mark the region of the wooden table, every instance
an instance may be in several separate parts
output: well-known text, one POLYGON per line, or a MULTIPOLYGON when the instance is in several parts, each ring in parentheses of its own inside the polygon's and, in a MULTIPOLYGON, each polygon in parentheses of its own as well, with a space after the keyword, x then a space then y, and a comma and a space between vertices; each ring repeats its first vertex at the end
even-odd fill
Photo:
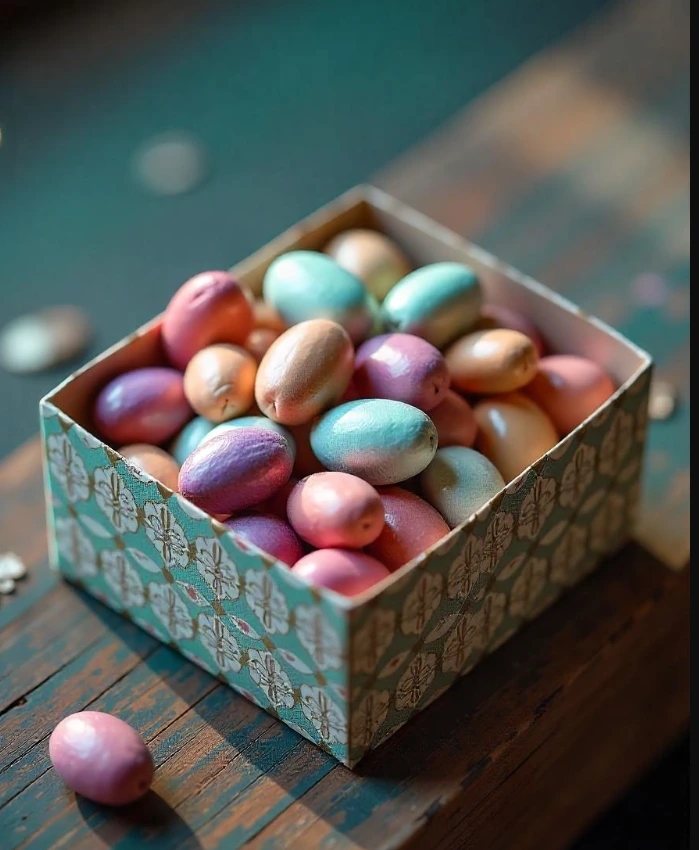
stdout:
MULTIPOLYGON (((689 569, 671 570, 635 543, 519 635, 351 772, 155 640, 52 575, 47 568, 39 444, 34 439, 0 466, 0 551, 15 550, 30 567, 30 575, 0 608, 0 842, 4 848, 270 848, 563 848, 688 727, 689 569), (154 789, 143 802, 116 813, 77 799, 60 782, 48 762, 47 737, 62 715, 88 707, 113 712, 134 724, 148 741, 158 766, 154 789)), ((659 1, 624 5, 556 50, 543 54, 379 180, 388 189, 608 318, 657 354, 660 372, 682 387, 688 379, 688 325, 684 318, 689 157, 683 110, 688 62, 688 3, 659 1), (634 275, 651 270, 671 288, 662 308, 639 307, 634 275)), ((652 428, 644 540, 679 567, 688 560, 687 412, 652 428)))

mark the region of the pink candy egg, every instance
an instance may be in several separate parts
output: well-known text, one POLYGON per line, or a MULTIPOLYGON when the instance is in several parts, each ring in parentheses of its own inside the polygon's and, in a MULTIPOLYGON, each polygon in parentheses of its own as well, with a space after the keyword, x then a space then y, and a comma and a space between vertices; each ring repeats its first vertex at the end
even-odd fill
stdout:
POLYGON ((369 484, 359 477, 341 472, 322 472, 310 476, 297 484, 290 494, 287 505, 287 513, 289 521, 297 533, 310 544, 318 548, 360 548, 372 542, 380 534, 384 524, 384 512, 378 492, 369 484))
POLYGON ((213 514, 230 514, 256 505, 273 495, 287 482, 291 474, 293 461, 289 443, 283 436, 275 431, 254 427, 246 428, 242 427, 230 429, 205 441, 189 455, 182 466, 179 477, 179 490, 182 495, 203 510, 213 514))
POLYGON ((430 417, 437 430, 439 448, 457 445, 471 448, 475 442, 478 428, 472 407, 464 398, 452 390, 448 390, 440 404, 430 411, 430 417))
POLYGON ((110 381, 98 395, 94 409, 94 419, 97 427, 107 440, 116 444, 143 443, 154 445, 163 443, 175 436, 192 417, 193 412, 185 396, 182 374, 173 368, 149 367, 126 372, 110 381))
POLYGON ((401 401, 429 412, 440 403, 448 389, 450 378, 446 363, 440 351, 425 340, 413 335, 397 333, 377 336, 363 343, 356 352, 353 382, 360 398, 381 398, 401 401))
POLYGON ((386 487, 379 490, 385 516, 385 527, 374 543, 367 547, 367 552, 381 561, 389 570, 394 571, 426 550, 450 532, 449 526, 438 512, 422 498, 399 487, 386 487))
POLYGON ((153 760, 144 742, 133 728, 122 720, 105 713, 94 711, 83 711, 64 718, 55 728, 49 740, 49 756, 58 774, 72 790, 95 802, 115 806, 120 806, 133 802, 146 794, 150 787, 154 772, 153 760))
POLYGON ((254 513, 228 519, 225 523, 228 528, 241 538, 290 566, 294 565, 304 554, 303 546, 293 529, 281 519, 275 516, 254 513))
POLYGON ((340 594, 350 597, 360 594, 389 575, 389 570, 381 563, 372 557, 361 552, 345 549, 319 549, 301 558, 292 569, 295 574, 307 580, 310 584, 329 588, 340 594))
POLYGON ((526 387, 526 393, 548 414, 560 435, 567 435, 608 400, 615 393, 616 388, 610 376, 592 360, 574 355, 552 355, 541 359, 535 379, 526 387))
POLYGON ((496 304, 484 304, 481 309, 481 320, 478 324, 478 329, 493 328, 501 328, 519 331, 529 337, 534 344, 539 356, 543 356, 545 349, 545 344, 542 337, 534 323, 526 316, 510 309, 496 304))
POLYGON ((180 369, 184 370, 190 359, 202 348, 216 343, 243 344, 254 324, 253 310, 250 297, 241 284, 226 271, 208 271, 194 276, 181 286, 170 301, 164 314, 162 326, 162 339, 164 348, 171 363, 180 369))

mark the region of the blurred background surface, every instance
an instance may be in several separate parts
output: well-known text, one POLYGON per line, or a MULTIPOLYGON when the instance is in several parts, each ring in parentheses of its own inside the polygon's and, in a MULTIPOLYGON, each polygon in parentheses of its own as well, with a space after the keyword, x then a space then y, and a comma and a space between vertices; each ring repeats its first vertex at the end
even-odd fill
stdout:
MULTIPOLYGON (((105 4, 13 0, 0 6, 0 323, 50 304, 74 304, 83 307, 96 327, 90 354, 95 354, 161 310, 176 287, 197 270, 229 266, 304 215, 352 185, 370 179, 527 60, 607 6, 603 0, 490 0, 486 3, 438 0, 429 3, 364 0, 259 0, 255 3, 182 0, 126 0, 105 4)), ((640 786, 580 842, 580 847, 686 847, 688 743, 684 743, 640 786)), ((0 434, 0 458, 37 431, 37 400, 71 368, 25 378, 0 372, 0 394, 6 414, 0 434)), ((687 120, 686 90, 673 93, 656 120, 684 127, 687 120)))

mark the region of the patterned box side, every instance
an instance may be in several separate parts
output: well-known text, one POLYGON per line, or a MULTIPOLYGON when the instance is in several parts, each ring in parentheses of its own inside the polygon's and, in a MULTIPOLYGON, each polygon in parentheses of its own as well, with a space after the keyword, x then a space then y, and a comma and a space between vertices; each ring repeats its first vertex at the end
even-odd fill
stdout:
POLYGON ((646 431, 650 368, 646 368, 637 380, 553 450, 464 527, 455 531, 410 571, 367 604, 351 612, 351 653, 350 765, 356 764, 367 751, 377 746, 475 666, 479 660, 509 640, 520 627, 551 605, 566 588, 572 587, 629 538, 639 500, 642 457, 646 431))
POLYGON ((126 462, 117 453, 60 412, 52 403, 44 401, 41 408, 50 524, 55 534, 54 565, 70 580, 245 696, 344 763, 348 762, 348 620, 346 610, 327 595, 321 596, 294 577, 287 567, 239 541, 219 523, 126 462))

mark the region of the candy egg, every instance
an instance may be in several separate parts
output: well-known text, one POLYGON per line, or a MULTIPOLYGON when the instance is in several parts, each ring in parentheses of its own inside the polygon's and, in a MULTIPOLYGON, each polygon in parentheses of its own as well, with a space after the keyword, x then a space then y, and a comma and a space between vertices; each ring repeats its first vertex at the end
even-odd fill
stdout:
POLYGON ((149 790, 154 774, 153 759, 144 742, 135 730, 124 721, 105 713, 94 711, 83 711, 65 717, 54 729, 49 740, 49 756, 58 775, 73 791, 95 802, 113 806, 127 805, 144 796, 149 790))
POLYGON ((303 546, 297 535, 287 522, 278 517, 259 513, 253 513, 228 519, 224 524, 239 537, 277 559, 290 566, 296 563, 304 554, 303 546))
POLYGON ((266 328, 257 328, 252 330, 246 339, 243 347, 251 354, 257 363, 260 362, 271 345, 279 336, 281 332, 266 328))
POLYGON ((297 426, 290 426, 289 429, 293 437, 296 447, 296 453, 294 467, 294 474, 299 478, 303 478, 314 473, 326 471, 326 468, 315 455, 311 446, 310 437, 313 426, 313 421, 297 426))
POLYGON ((384 564, 390 571, 395 571, 425 551, 450 532, 449 527, 440 514, 422 498, 402 488, 396 487, 380 488, 379 493, 385 516, 385 525, 378 538, 367 548, 367 552, 384 564))
POLYGON ((476 448, 491 460, 508 483, 516 477, 556 445, 558 438, 554 425, 546 413, 530 399, 521 393, 516 392, 480 401, 474 406, 474 413, 479 427, 476 448))
POLYGON ((461 446, 454 446, 439 449, 430 465, 422 473, 420 479, 422 491, 426 499, 440 512, 451 528, 458 526, 479 510, 505 486, 505 481, 495 465, 482 454, 472 449, 461 446))
POLYGON ((266 329, 276 331, 280 334, 286 330, 288 326, 272 305, 261 299, 255 299, 253 305, 254 327, 258 329, 266 329))
POLYGON ((270 497, 259 504, 255 505, 255 511, 266 514, 270 514, 285 520, 287 519, 287 506, 288 498, 294 488, 298 482, 298 478, 292 475, 288 481, 275 493, 270 497))
POLYGON ((180 466, 173 456, 158 447, 147 444, 132 444, 120 448, 120 454, 132 464, 147 473, 173 491, 177 492, 179 470, 180 466))
POLYGON ((323 253, 311 251, 294 251, 282 255, 272 262, 265 275, 263 283, 263 292, 265 300, 274 307, 288 325, 294 325, 312 319, 330 319, 342 325, 347 331, 354 342, 364 340, 372 327, 373 319, 367 300, 367 293, 362 282, 323 253))
POLYGON ((538 361, 536 349, 531 339, 520 332, 506 329, 494 329, 477 331, 461 338, 446 350, 445 359, 451 375, 453 386, 460 391, 470 393, 505 393, 521 388, 530 382, 536 373, 538 361))
POLYGON ((406 480, 424 469, 432 459, 437 448, 437 432, 429 416, 417 408, 399 401, 380 399, 369 399, 346 403, 327 412, 315 424, 311 432, 311 446, 318 459, 329 470, 347 472, 360 477, 374 485, 387 485, 406 480))
POLYGON ((260 428, 235 428, 204 442, 189 456, 182 466, 179 477, 179 492, 194 504, 211 514, 230 514, 253 506, 268 498, 283 486, 291 475, 293 461, 288 443, 284 437, 273 431, 260 428))
POLYGON ((296 446, 295 441, 288 429, 278 423, 263 416, 244 416, 221 423, 215 427, 204 436, 201 442, 203 442, 225 432, 230 429, 255 427, 274 431, 282 435, 286 440, 289 445, 289 449, 293 459, 296 455, 296 446))
POLYGON ((201 442, 204 437, 215 427, 214 424, 204 417, 196 417, 187 424, 174 439, 168 449, 177 462, 181 465, 187 457, 201 442))
POLYGON ((384 523, 383 507, 377 491, 365 481, 355 476, 340 472, 322 472, 310 476, 298 483, 290 495, 287 504, 287 515, 290 523, 299 536, 317 548, 360 548, 372 542, 380 533, 384 523))
POLYGON ((378 336, 365 342, 358 348, 355 359, 354 386, 361 397, 392 399, 410 404, 428 412, 440 403, 449 387, 450 377, 444 358, 434 346, 417 336, 398 333, 378 336))
POLYGON ((418 335, 440 349, 459 336, 470 330, 478 320, 482 301, 481 285, 474 271, 465 265, 453 262, 442 262, 425 266, 410 273, 397 284, 387 295, 382 306, 385 330, 418 335))
POLYGON ((598 409, 614 394, 616 387, 608 374, 594 362, 586 358, 572 355, 552 355, 541 359, 537 373, 533 380, 527 387, 526 392, 549 416, 560 434, 567 435, 598 409))
POLYGON ((442 401, 435 407, 431 409, 429 414, 437 430, 438 436, 438 443, 440 448, 456 445, 471 447, 475 442, 478 426, 471 406, 465 399, 452 390, 447 390, 442 401))
POLYGON ((253 312, 248 292, 226 271, 209 271, 197 275, 183 284, 170 301, 164 313, 162 325, 162 342, 169 360, 176 367, 184 369, 196 352, 205 347, 217 343, 242 344, 253 327, 253 312))
POLYGON ((349 384, 354 369, 354 352, 350 338, 342 326, 328 319, 313 319, 294 326, 285 332, 273 343, 260 364, 255 384, 255 398, 262 412, 270 418, 285 425, 299 425, 309 421, 315 416, 339 400, 349 384))
POLYGON ((196 412, 213 422, 219 423, 244 413, 252 405, 257 364, 251 354, 244 349, 233 345, 218 344, 206 347, 195 354, 188 363, 184 376, 184 389, 188 400, 196 412))
POLYGON ((324 249, 339 265, 363 281, 368 291, 381 301, 395 284, 411 271, 410 263, 395 242, 383 234, 376 231, 365 229, 352 229, 339 234, 324 249))
POLYGON ((526 316, 503 306, 494 304, 484 304, 481 309, 481 317, 477 324, 477 329, 490 329, 499 328, 519 331, 529 337, 534 344, 539 356, 543 356, 545 349, 545 344, 542 337, 534 323, 526 316))
POLYGON ((193 415, 184 392, 182 375, 175 369, 156 367, 149 367, 130 371, 116 377, 105 386, 97 397, 94 410, 94 418, 96 426, 106 439, 116 444, 145 443, 156 445, 171 439, 193 415))
POLYGON ((377 560, 361 552, 345 549, 320 549, 305 555, 291 569, 296 575, 305 579, 314 586, 323 586, 331 589, 340 594, 350 597, 359 595, 389 575, 389 570, 377 560))

